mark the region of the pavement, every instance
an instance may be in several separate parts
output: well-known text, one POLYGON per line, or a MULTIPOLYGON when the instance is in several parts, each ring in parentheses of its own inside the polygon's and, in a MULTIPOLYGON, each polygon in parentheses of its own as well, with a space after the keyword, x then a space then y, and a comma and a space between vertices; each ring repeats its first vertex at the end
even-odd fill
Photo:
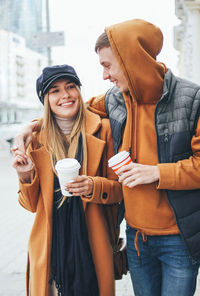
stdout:
POLYGON ((1 142, 0 159, 0 180, 1 196, 0 219, 0 292, 0 296, 25 296, 25 274, 26 268, 27 246, 29 232, 33 221, 34 215, 23 209, 18 203, 17 198, 18 184, 16 172, 11 165, 11 157, 9 153, 9 145, 3 145, 3 148, 1 142))
MULTIPOLYGON (((16 173, 11 164, 12 160, 9 150, 9 144, 0 142, 0 182, 1 196, 0 219, 0 292, 0 296, 25 296, 25 287, 26 283, 25 278, 27 251, 27 242, 34 218, 34 214, 30 213, 22 208, 18 203, 17 199, 18 181, 16 173)), ((116 296, 134 296, 129 273, 120 280, 116 281, 116 296)), ((199 277, 197 290, 194 296, 200 296, 200 276, 199 277)), ((121 235, 125 237, 125 223, 122 227, 121 235)))

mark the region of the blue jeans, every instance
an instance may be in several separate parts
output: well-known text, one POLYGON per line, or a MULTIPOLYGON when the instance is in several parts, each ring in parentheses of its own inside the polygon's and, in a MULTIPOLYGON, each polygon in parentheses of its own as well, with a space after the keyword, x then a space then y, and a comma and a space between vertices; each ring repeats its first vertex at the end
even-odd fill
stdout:
POLYGON ((140 233, 138 237, 138 243, 140 255, 140 260, 134 244, 136 230, 127 225, 126 233, 127 237, 127 248, 128 262, 135 296, 191 296, 195 294, 197 276, 200 263, 189 258, 187 250, 183 241, 180 235, 148 236, 146 241, 144 243, 140 233))

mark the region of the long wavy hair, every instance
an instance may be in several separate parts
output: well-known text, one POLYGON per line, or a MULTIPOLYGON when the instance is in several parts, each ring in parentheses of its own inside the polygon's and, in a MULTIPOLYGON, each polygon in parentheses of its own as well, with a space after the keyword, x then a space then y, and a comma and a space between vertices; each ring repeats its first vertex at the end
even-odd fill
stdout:
POLYGON ((42 126, 41 133, 43 139, 43 143, 46 149, 50 155, 52 168, 56 175, 55 166, 56 162, 61 159, 70 157, 71 158, 75 158, 78 146, 79 140, 80 135, 82 135, 82 142, 83 146, 82 148, 83 154, 83 158, 82 162, 81 171, 83 174, 87 174, 87 148, 86 141, 85 124, 86 110, 80 90, 76 84, 76 87, 79 93, 80 105, 79 109, 76 115, 74 124, 71 132, 68 138, 61 131, 57 123, 53 113, 50 107, 49 101, 49 97, 48 92, 44 98, 44 114, 42 126))

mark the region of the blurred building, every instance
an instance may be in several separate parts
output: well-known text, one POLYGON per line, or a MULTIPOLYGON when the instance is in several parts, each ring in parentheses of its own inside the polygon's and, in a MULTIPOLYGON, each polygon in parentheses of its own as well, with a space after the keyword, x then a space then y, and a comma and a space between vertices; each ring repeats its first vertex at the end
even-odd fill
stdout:
POLYGON ((47 50, 45 49, 40 50, 32 48, 32 36, 37 32, 46 31, 46 19, 45 0, 0 0, 0 85, 0 124, 13 123, 18 122, 27 121, 41 114, 41 103, 37 100, 35 88, 35 80, 41 72, 42 68, 47 65, 47 50))
POLYGON ((25 44, 25 39, 13 33, 2 30, 0 30, 0 42, 1 46, 0 51, 0 123, 10 123, 26 121, 37 115, 40 111, 41 104, 37 98, 35 88, 35 80, 40 74, 42 69, 47 63, 47 57, 26 47, 25 44))
POLYGON ((200 84, 200 23, 200 0, 175 0, 175 11, 176 15, 180 20, 181 22, 179 26, 175 27, 174 34, 174 43, 175 49, 179 50, 179 61, 178 65, 179 71, 180 76, 197 83, 200 84))
MULTIPOLYGON (((46 0, 0 0, 0 28, 10 32, 12 32, 24 37, 27 47, 32 48, 32 36, 37 32, 41 32, 46 31, 46 0)), ((39 53, 42 51, 38 49, 39 53)))

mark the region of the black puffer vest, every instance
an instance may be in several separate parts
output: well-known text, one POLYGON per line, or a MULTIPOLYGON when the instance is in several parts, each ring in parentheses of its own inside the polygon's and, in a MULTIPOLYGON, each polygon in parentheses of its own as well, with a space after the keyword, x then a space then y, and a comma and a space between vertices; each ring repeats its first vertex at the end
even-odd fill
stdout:
MULTIPOLYGON (((155 124, 157 136, 158 158, 160 163, 174 163, 180 160, 187 159, 193 155, 191 147, 191 140, 195 132, 200 113, 200 86, 186 80, 175 77, 169 69, 165 76, 162 96, 156 107, 155 114, 155 124)), ((200 189, 196 190, 166 190, 168 199, 175 216, 178 227, 186 245, 189 253, 192 258, 197 260, 200 259, 200 189)), ((122 127, 125 122, 126 112, 125 106, 122 102, 122 96, 116 88, 106 94, 105 101, 106 109, 110 119, 112 133, 114 137, 114 146, 115 154, 118 149, 122 138, 122 127), (117 122, 118 129, 115 128, 117 122), (116 95, 119 98, 116 100, 116 95)), ((200 175, 199 177, 199 189, 200 187, 200 175)))
MULTIPOLYGON (((191 140, 195 132, 200 112, 200 86, 174 76, 169 69, 165 76, 163 92, 163 95, 161 99, 158 103, 155 112, 155 123, 157 134, 158 156, 159 162, 164 163, 174 163, 180 160, 186 159, 193 155, 191 147, 191 140)), ((188 249, 190 256, 195 259, 200 259, 200 189, 196 190, 166 190, 169 202, 174 212, 177 224, 188 249)), ((200 187, 200 175, 199 177, 199 189, 200 187)))

